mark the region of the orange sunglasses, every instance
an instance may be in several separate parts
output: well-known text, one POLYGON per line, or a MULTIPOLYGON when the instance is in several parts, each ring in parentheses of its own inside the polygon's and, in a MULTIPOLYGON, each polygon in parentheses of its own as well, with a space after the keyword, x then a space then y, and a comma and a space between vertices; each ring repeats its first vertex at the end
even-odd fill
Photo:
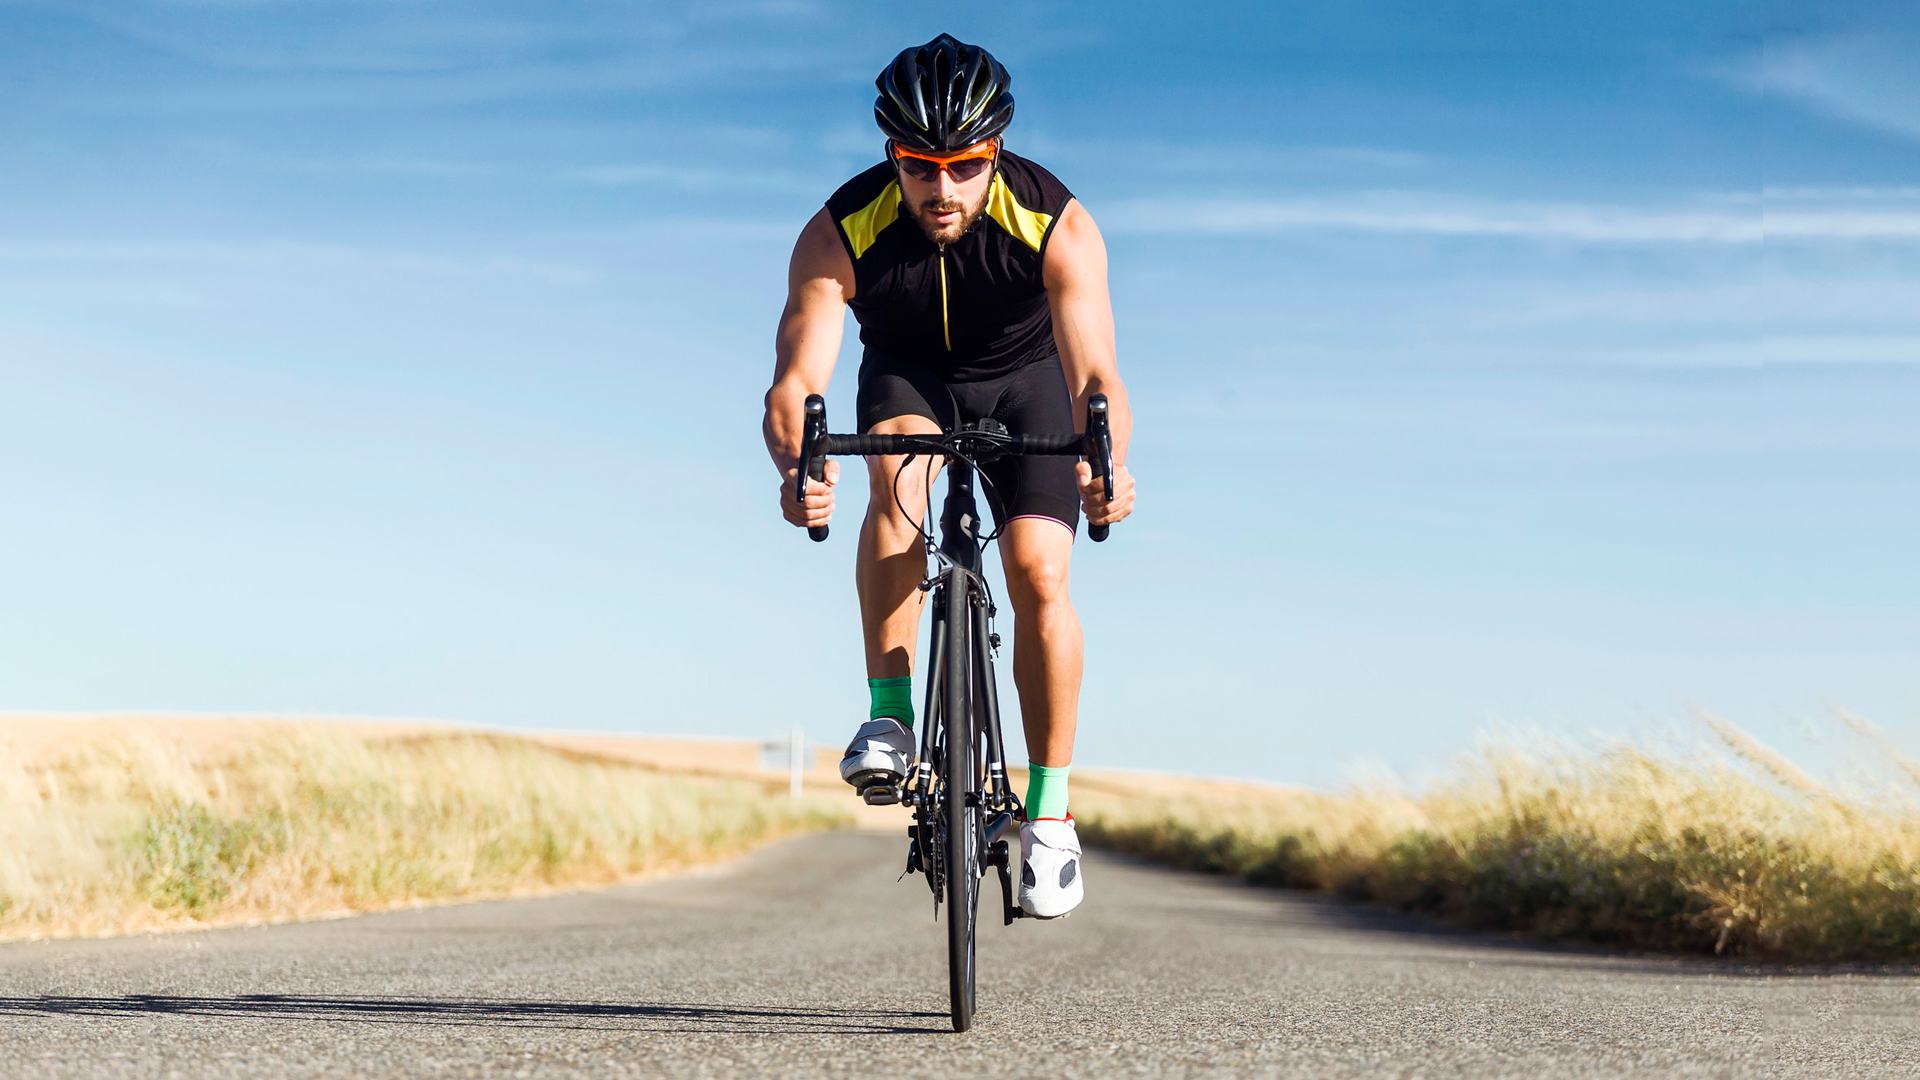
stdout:
POLYGON ((933 181, 941 169, 945 169, 955 182, 965 182, 975 178, 992 165, 997 156, 998 146, 997 140, 990 140, 950 155, 934 155, 906 149, 889 141, 889 156, 906 174, 919 181, 933 181))

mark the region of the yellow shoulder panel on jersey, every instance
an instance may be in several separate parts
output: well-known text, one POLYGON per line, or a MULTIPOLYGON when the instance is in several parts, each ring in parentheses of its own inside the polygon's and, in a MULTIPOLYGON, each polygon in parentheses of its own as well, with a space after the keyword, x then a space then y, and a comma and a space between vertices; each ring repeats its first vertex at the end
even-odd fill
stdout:
POLYGON ((986 202, 986 212, 1012 235, 1035 251, 1039 252, 1054 216, 1035 211, 1021 205, 1002 176, 996 174, 991 183, 986 202))
POLYGON ((855 259, 860 258, 885 228, 896 220, 902 193, 897 180, 889 183, 871 203, 839 221, 839 225, 851 248, 855 259))

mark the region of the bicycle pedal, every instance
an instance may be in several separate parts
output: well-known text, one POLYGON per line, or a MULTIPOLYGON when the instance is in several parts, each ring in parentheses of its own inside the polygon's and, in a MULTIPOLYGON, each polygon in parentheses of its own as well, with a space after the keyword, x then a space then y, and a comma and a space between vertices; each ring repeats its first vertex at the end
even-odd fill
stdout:
POLYGON ((899 785, 873 784, 859 789, 860 796, 867 805, 877 806, 896 805, 904 799, 904 791, 899 785))

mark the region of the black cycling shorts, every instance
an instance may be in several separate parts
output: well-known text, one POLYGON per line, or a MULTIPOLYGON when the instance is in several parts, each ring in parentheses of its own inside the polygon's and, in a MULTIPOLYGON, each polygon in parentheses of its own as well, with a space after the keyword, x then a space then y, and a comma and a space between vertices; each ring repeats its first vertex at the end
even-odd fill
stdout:
MULTIPOLYGON (((984 418, 996 419, 1013 434, 1072 434, 1075 430, 1071 398, 1059 360, 1052 355, 991 379, 965 382, 949 381, 923 364, 868 354, 859 369, 857 406, 860 431, 864 433, 882 421, 905 415, 925 416, 947 430, 984 418)), ((1074 457, 1050 455, 1013 457, 986 464, 980 470, 989 507, 999 528, 1020 517, 1044 517, 1076 531, 1080 509, 1074 457)))

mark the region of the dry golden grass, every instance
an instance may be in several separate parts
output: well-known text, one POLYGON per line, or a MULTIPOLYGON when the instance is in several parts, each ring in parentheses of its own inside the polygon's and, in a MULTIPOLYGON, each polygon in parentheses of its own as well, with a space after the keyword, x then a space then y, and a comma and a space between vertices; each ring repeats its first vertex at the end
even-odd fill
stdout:
POLYGON ((846 815, 824 800, 789 804, 784 784, 673 773, 511 736, 445 730, 389 738, 349 729, 265 724, 202 755, 134 729, 56 753, 0 749, 0 940, 124 933, 317 917, 439 901, 517 894, 615 882, 639 874, 712 860, 789 831, 844 824, 846 815))
MULTIPOLYGON (((79 745, 0 746, 0 940, 136 932, 293 919, 601 884, 721 857, 791 830, 845 824, 851 802, 837 786, 794 807, 782 781, 687 775, 582 747, 446 728, 385 735, 375 728, 259 724, 189 744, 126 725, 79 745)), ((1920 959, 1920 817, 1909 798, 1841 796, 1727 721, 1702 714, 1727 754, 1653 753, 1625 746, 1551 756, 1492 750, 1423 794, 1378 784, 1334 796, 1251 784, 1094 772, 1075 775, 1074 808, 1086 838, 1177 865, 1373 901, 1550 939, 1577 939, 1637 948, 1815 961, 1920 959)), ((1869 723, 1840 716, 1917 786, 1920 766, 1900 756, 1869 723)))
MULTIPOLYGON (((1623 746, 1551 757, 1491 749, 1448 781, 1418 795, 1380 785, 1335 796, 1249 786, 1140 794, 1075 786, 1075 812, 1087 839, 1187 868, 1243 875, 1255 881, 1380 902, 1484 927, 1633 948, 1801 961, 1920 960, 1920 819, 1909 798, 1840 796, 1727 721, 1703 715, 1731 755, 1654 753, 1623 746)), ((1895 757, 1896 766, 1920 777, 1913 764, 1895 757)), ((1855 730, 1875 735, 1863 721, 1848 717, 1855 730)))

